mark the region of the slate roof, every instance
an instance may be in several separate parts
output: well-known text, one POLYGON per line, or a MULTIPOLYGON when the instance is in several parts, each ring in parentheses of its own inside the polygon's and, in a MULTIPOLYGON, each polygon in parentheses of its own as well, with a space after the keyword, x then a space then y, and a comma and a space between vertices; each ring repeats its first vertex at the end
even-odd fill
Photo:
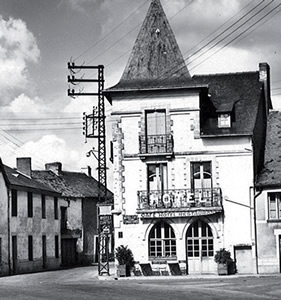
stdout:
MULTIPOLYGON (((32 177, 40 182, 49 186, 53 189, 62 194, 63 197, 76 198, 98 198, 99 192, 98 181, 92 177, 87 176, 85 173, 62 171, 57 176, 53 171, 49 170, 45 170, 43 171, 32 171, 32 177)), ((113 194, 108 190, 108 198, 113 198, 113 194)))
MULTIPOLYGON (((200 117, 206 121, 202 124, 201 133, 203 136, 234 135, 252 135, 255 124, 259 105, 262 98, 262 84, 259 80, 259 71, 254 72, 246 72, 222 74, 196 75, 191 78, 193 82, 200 85, 207 85, 211 103, 209 110, 205 112, 205 116, 200 117), (234 120, 230 128, 218 128, 218 113, 233 109, 232 110, 232 120, 234 120)), ((203 99, 202 101, 207 101, 203 99)))
POLYGON ((281 111, 270 111, 268 119, 267 131, 265 151, 265 156, 264 167, 260 173, 257 180, 257 187, 281 187, 281 111))
POLYGON ((152 0, 151 4, 134 45, 132 52, 120 81, 117 85, 109 89, 110 90, 130 89, 166 86, 180 86, 185 85, 187 81, 191 78, 176 40, 165 13, 159 0, 152 0))
POLYGON ((50 187, 50 186, 46 185, 24 175, 16 170, 5 165, 3 165, 3 169, 5 173, 5 177, 8 182, 9 185, 13 188, 30 189, 28 190, 41 191, 39 192, 55 195, 57 195, 58 197, 59 193, 55 190, 50 187))

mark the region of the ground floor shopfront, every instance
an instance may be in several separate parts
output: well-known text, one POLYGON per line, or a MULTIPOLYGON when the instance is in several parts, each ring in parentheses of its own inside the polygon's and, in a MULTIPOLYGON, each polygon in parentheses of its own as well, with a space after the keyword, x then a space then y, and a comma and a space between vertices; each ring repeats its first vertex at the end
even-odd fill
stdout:
MULTIPOLYGON (((127 224, 131 222, 123 222, 123 226, 116 231, 118 245, 127 245, 133 251, 137 269, 145 268, 149 272, 149 268, 161 275, 180 275, 175 273, 188 274, 213 274, 217 272, 217 266, 214 260, 215 251, 223 247, 223 219, 222 212, 210 210, 203 213, 199 211, 193 212, 193 216, 178 217, 174 213, 175 217, 160 217, 162 213, 155 215, 151 219, 149 214, 142 214, 139 219, 136 215, 133 222, 136 224, 127 224)), ((126 216, 123 220, 129 220, 126 216)))

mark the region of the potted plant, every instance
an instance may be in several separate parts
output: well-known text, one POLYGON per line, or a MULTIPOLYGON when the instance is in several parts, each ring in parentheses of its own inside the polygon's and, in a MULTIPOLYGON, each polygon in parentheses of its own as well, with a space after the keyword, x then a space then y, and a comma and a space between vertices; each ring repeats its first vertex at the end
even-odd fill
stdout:
POLYGON ((230 251, 229 251, 224 248, 219 249, 221 250, 216 251, 216 255, 215 253, 214 259, 218 266, 218 275, 228 275, 229 273, 229 268, 233 263, 233 258, 232 260, 231 255, 230 251))
POLYGON ((132 251, 126 246, 122 245, 118 247, 117 247, 115 251, 115 256, 118 262, 117 270, 118 276, 122 277, 123 276, 130 276, 131 269, 134 267, 135 263, 132 251))

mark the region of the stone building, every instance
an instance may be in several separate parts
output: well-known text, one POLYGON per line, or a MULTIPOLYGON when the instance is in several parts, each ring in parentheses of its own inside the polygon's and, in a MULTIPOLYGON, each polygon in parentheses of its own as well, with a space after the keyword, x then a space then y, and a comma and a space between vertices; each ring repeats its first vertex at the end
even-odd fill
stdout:
MULTIPOLYGON (((98 249, 98 217, 97 204, 99 200, 99 188, 98 181, 89 174, 78 172, 63 171, 61 162, 49 163, 45 165, 45 170, 32 170, 32 178, 60 193, 59 204, 61 227, 61 258, 63 266, 84 265, 90 264, 97 261, 98 249)), ((109 189, 106 196, 112 200, 113 196, 109 189)))
POLYGON ((149 265, 157 271, 173 273, 172 266, 177 265, 187 274, 215 273, 214 253, 221 248, 229 250, 236 261, 238 274, 257 272, 257 263, 253 204, 254 202, 255 179, 263 164, 263 160, 267 117, 271 104, 269 93, 270 89, 269 66, 265 63, 260 63, 258 71, 223 74, 196 75, 191 77, 166 16, 159 0, 153 0, 135 43, 127 65, 118 84, 103 92, 112 105, 111 121, 113 125, 114 207, 121 214, 114 216, 115 246, 126 245, 131 249, 137 262, 142 266, 149 265))
POLYGON ((60 225, 58 207, 58 197, 61 195, 47 186, 42 184, 31 178, 31 173, 25 175, 19 171, 6 166, 0 160, 0 265, 0 276, 7 275, 47 270, 50 269, 58 269, 60 266, 60 225))
POLYGON ((260 273, 281 273, 281 217, 281 183, 280 179, 281 173, 281 160, 280 156, 281 138, 281 111, 271 111, 269 115, 268 121, 265 154, 265 161, 264 166, 257 179, 255 200, 257 243, 258 269, 260 273))
MULTIPOLYGON (((64 171, 60 162, 46 164, 46 170, 35 171, 31 169, 31 158, 17 158, 17 168, 13 169, 0 162, 0 275, 7 275, 41 271, 81 265, 88 265, 97 261, 98 249, 98 226, 97 205, 99 198, 99 183, 92 177, 84 173, 64 171)), ((113 194, 108 190, 108 199, 112 200, 113 194)))

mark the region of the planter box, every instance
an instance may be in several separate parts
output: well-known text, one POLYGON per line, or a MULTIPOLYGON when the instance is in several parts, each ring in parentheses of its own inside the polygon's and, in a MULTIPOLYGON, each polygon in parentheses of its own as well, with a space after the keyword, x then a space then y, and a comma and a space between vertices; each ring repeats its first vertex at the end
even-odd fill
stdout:
POLYGON ((126 277, 126 265, 118 265, 117 268, 117 276, 120 277, 126 277))
POLYGON ((130 267, 126 265, 118 265, 117 268, 117 276, 120 277, 127 277, 131 276, 130 267))
POLYGON ((226 264, 219 264, 217 265, 218 269, 217 267, 218 273, 218 275, 228 275, 228 265, 226 264))

